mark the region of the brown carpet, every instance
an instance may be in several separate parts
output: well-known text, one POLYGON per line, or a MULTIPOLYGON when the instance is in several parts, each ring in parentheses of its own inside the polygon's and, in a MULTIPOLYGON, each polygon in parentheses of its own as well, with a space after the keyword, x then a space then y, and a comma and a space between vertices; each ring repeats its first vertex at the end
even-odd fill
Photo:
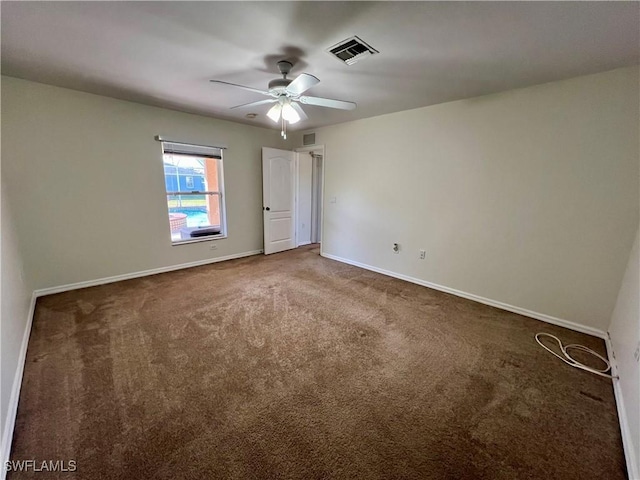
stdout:
POLYGON ((545 331, 605 353, 604 341, 320 257, 316 245, 266 257, 258 256, 39 298, 29 346, 11 459, 76 460, 75 474, 10 474, 8 478, 157 479, 552 479, 624 479, 626 473, 611 381, 567 366, 535 344, 534 333, 545 331))

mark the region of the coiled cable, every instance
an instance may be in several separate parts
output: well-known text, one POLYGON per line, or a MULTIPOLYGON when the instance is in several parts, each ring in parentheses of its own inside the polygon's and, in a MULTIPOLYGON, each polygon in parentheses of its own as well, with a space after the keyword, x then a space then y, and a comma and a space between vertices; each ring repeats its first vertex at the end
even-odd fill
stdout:
POLYGON ((536 341, 545 349, 569 365, 606 378, 618 378, 618 377, 606 372, 611 372, 611 366, 608 360, 594 351, 582 345, 576 344, 563 345, 559 338, 549 333, 540 332, 535 335, 536 341), (568 351, 569 350, 576 350, 588 353, 600 359, 607 367, 600 369, 586 365, 572 358, 568 351), (541 336, 546 336, 552 338, 558 343, 562 356, 542 343, 540 339, 541 336))

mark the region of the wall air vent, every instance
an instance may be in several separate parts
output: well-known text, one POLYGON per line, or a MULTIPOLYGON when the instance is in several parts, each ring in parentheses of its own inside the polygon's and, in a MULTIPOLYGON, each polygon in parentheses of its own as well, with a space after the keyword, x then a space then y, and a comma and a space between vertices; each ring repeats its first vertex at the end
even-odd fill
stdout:
POLYGON ((341 61, 349 65, 351 65, 368 56, 379 53, 379 52, 367 44, 355 35, 329 48, 327 51, 341 61))
POLYGON ((311 133, 307 134, 303 134, 303 146, 314 145, 315 143, 315 133, 311 133))

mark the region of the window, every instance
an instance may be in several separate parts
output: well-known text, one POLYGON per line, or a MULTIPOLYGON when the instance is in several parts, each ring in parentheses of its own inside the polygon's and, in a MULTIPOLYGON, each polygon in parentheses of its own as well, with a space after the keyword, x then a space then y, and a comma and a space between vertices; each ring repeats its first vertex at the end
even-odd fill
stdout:
POLYGON ((222 149, 176 142, 162 141, 166 195, 171 239, 174 244, 206 240, 214 238, 226 237, 222 149))

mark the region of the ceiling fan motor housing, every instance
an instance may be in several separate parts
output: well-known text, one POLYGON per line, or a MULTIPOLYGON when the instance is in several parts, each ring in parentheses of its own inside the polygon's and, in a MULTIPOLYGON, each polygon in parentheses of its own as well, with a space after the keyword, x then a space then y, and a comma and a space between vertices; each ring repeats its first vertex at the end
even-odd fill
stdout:
POLYGON ((278 68, 283 77, 282 79, 275 79, 269 82, 268 89, 276 93, 282 94, 286 88, 292 81, 286 78, 286 77, 290 72, 293 66, 293 63, 283 60, 277 63, 278 68))
POLYGON ((269 83, 268 87, 269 91, 274 91, 278 93, 284 93, 285 88, 293 81, 291 80, 283 78, 279 79, 275 79, 269 82, 269 83))

